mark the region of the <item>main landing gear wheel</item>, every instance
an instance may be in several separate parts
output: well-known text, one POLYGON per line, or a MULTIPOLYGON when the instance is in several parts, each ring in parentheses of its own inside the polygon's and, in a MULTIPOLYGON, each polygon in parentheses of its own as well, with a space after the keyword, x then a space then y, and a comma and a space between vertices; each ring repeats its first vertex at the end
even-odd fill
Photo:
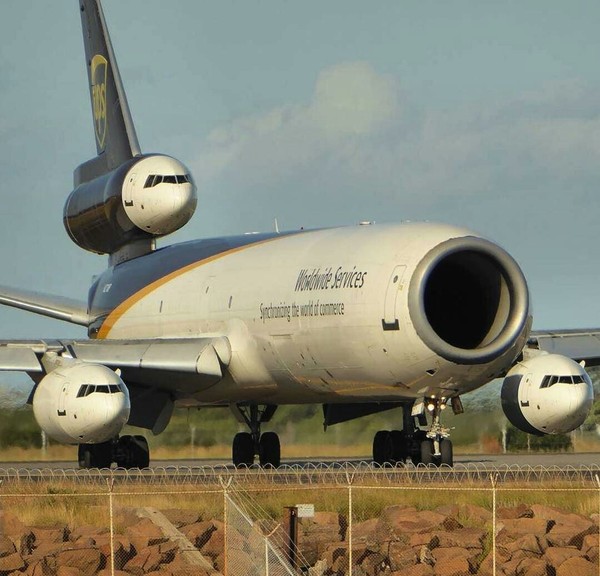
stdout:
POLYGON ((115 448, 115 460, 118 468, 147 468, 149 465, 149 450, 148 443, 145 437, 138 435, 132 436, 126 435, 119 438, 115 448))
POLYGON ((393 452, 392 437, 392 432, 385 430, 380 430, 375 435, 373 441, 372 453, 373 457, 373 462, 381 466, 392 463, 393 452))
POLYGON ((232 444, 232 458, 233 464, 237 467, 254 465, 254 442, 250 433, 246 432, 240 432, 235 435, 232 444))
POLYGON ((280 443, 278 435, 273 432, 266 432, 261 435, 259 445, 259 458, 261 466, 266 467, 268 466, 277 468, 280 464, 280 443))
POLYGON ((421 442, 420 447, 420 459, 421 463, 427 466, 434 463, 434 446, 432 440, 426 439, 421 442))
POLYGON ((440 443, 440 452, 441 454, 440 459, 440 463, 447 466, 452 467, 453 465, 453 448, 452 441, 448 438, 444 438, 440 443))
POLYGON ((78 460, 80 468, 110 468, 112 461, 112 441, 96 444, 80 444, 78 447, 78 460))
POLYGON ((237 467, 254 465, 255 456, 259 457, 260 466, 279 467, 281 458, 280 442, 278 435, 272 431, 261 434, 261 423, 269 422, 278 407, 274 405, 268 405, 260 406, 252 403, 251 405, 235 405, 230 408, 240 423, 245 423, 249 428, 251 432, 240 432, 235 435, 232 445, 232 462, 237 467))

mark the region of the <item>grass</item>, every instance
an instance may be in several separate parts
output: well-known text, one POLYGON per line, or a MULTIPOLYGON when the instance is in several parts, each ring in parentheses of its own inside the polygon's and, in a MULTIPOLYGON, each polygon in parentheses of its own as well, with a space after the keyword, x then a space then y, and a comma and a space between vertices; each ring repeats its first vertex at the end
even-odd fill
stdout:
MULTIPOLYGON (((60 482, 5 482, 0 493, 0 506, 16 515, 27 526, 40 526, 67 525, 72 528, 83 525, 90 525, 105 528, 109 527, 109 501, 108 488, 104 486, 84 485, 65 480, 60 482)), ((491 511, 492 493, 488 482, 394 485, 382 478, 379 483, 357 484, 352 486, 353 519, 355 523, 378 517, 386 507, 397 505, 413 507, 419 510, 432 510, 451 504, 459 506, 458 520, 468 525, 469 514, 465 512, 467 505, 476 505, 491 511)), ((112 499, 116 510, 152 507, 160 510, 173 509, 184 509, 197 511, 203 519, 223 519, 224 493, 218 486, 147 484, 123 484, 114 486, 112 499)), ((346 486, 322 484, 283 486, 277 484, 257 485, 248 482, 241 485, 237 484, 238 496, 256 516, 281 521, 285 507, 303 503, 313 503, 316 511, 329 511, 348 516, 349 492, 346 486)), ((597 486, 575 486, 570 482, 551 481, 540 487, 539 482, 501 485, 497 491, 497 507, 513 507, 519 504, 539 504, 588 516, 599 511, 600 497, 597 486)), ((117 532, 124 530, 125 520, 117 513, 115 519, 117 532)))

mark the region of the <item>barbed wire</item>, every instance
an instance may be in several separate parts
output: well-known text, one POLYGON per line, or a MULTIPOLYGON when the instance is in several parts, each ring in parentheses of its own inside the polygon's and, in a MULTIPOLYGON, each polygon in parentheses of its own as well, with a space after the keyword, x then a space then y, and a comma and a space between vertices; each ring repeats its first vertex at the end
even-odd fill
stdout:
POLYGON ((366 484, 383 485, 466 484, 488 483, 492 475, 498 484, 515 483, 537 483, 568 482, 582 485, 595 484, 595 477, 600 475, 600 464, 559 466, 501 465, 492 466, 479 463, 457 463, 453 468, 418 465, 381 466, 367 462, 318 463, 285 464, 277 468, 262 468, 257 466, 236 468, 227 465, 175 466, 164 466, 145 469, 77 469, 0 467, 0 483, 5 484, 46 482, 68 482, 77 484, 106 486, 107 481, 119 484, 218 486, 221 478, 230 478, 238 485, 279 485, 283 486, 336 485, 342 486, 366 484))

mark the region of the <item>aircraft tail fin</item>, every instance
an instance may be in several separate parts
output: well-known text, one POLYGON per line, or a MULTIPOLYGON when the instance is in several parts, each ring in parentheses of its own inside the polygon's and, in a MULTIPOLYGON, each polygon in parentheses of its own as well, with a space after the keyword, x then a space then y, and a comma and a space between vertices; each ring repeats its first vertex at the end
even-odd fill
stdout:
POLYGON ((97 153, 97 157, 77 167, 74 174, 75 186, 113 170, 124 162, 141 154, 137 137, 106 24, 100 0, 78 0, 80 8, 86 61, 87 67, 97 153))

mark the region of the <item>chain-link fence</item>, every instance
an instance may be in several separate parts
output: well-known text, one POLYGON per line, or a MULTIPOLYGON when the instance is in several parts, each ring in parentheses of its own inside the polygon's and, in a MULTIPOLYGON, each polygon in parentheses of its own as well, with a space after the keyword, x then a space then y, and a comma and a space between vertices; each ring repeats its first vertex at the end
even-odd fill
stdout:
POLYGON ((372 576, 386 575, 443 576, 468 574, 530 576, 600 574, 600 472, 595 468, 476 468, 434 469, 376 468, 364 465, 287 467, 281 470, 167 469, 141 472, 107 471, 0 471, 0 575, 58 576, 148 574, 177 576, 219 574, 227 576, 249 575, 372 576))

